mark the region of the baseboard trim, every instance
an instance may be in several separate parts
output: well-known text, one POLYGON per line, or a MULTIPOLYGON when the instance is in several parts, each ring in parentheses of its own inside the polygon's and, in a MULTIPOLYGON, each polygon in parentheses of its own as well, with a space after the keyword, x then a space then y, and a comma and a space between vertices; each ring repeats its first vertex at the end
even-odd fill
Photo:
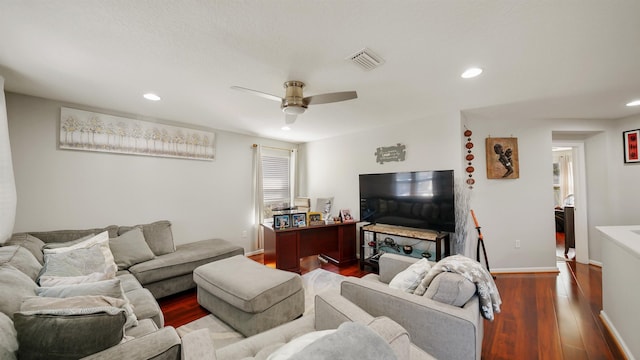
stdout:
POLYGON ((601 268, 602 268, 603 265, 602 262, 597 261, 593 260, 590 260, 589 263, 591 265, 597 266, 601 268))
POLYGON ((635 360, 635 358, 615 327, 608 316, 604 310, 601 310, 600 317, 603 323, 608 331, 616 342, 619 348, 623 353, 627 360, 635 360))
POLYGON ((527 268, 505 268, 491 269, 491 274, 511 274, 511 273, 515 274, 526 273, 558 273, 559 269, 556 267, 529 267, 527 268))
POLYGON ((246 252, 245 255, 246 256, 248 257, 251 256, 262 254, 264 253, 264 249, 258 249, 250 252, 246 252))

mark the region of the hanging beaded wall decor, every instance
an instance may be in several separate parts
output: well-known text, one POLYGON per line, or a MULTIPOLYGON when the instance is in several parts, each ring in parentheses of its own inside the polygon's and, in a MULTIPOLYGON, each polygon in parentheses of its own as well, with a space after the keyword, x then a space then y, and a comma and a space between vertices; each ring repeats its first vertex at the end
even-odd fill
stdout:
POLYGON ((472 162, 474 160, 474 156, 472 152, 474 145, 471 138, 472 130, 466 129, 463 133, 467 141, 465 147, 467 149, 467 153, 464 159, 467 161, 466 172, 468 177, 466 180, 466 184, 468 185, 469 189, 473 189, 473 185, 475 184, 475 179, 473 179, 473 173, 475 169, 472 162))

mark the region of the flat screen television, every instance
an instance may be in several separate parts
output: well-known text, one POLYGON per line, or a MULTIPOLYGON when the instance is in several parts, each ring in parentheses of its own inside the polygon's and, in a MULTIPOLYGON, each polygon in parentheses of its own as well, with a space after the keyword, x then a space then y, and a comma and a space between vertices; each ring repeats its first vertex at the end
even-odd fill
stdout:
POLYGON ((425 171, 367 174, 359 174, 360 208, 360 220, 369 222, 432 230, 440 232, 455 232, 455 211, 454 178, 453 170, 439 170, 437 171, 425 171))

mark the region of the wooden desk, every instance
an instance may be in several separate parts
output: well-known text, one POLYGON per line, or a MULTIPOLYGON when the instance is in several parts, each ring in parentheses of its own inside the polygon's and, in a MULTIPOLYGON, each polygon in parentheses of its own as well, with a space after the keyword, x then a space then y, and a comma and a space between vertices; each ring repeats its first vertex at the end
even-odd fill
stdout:
POLYGON ((329 261, 340 266, 350 264, 356 261, 356 222, 313 226, 275 230, 270 226, 263 224, 264 236, 264 256, 265 264, 274 262, 277 269, 285 270, 300 273, 300 258, 317 254, 329 261))

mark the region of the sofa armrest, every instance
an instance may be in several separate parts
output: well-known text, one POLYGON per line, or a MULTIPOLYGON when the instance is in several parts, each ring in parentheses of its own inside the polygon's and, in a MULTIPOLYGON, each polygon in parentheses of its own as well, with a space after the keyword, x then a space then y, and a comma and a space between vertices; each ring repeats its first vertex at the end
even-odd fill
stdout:
POLYGON ((351 321, 368 324, 375 318, 368 313, 336 292, 326 291, 315 296, 315 330, 335 329, 342 323, 351 321))
POLYGON ((182 337, 181 360, 216 360, 215 348, 214 348, 210 333, 208 329, 198 329, 200 330, 193 331, 186 334, 182 337))
POLYGON ((181 341, 177 333, 173 327, 166 327, 144 336, 130 340, 84 358, 84 360, 96 360, 129 359, 138 360, 147 359, 172 359, 176 360, 180 359, 180 349, 181 341))
POLYGON ((463 308, 437 302, 428 298, 407 293, 394 289, 389 288, 386 284, 349 277, 341 283, 341 295, 361 308, 372 316, 386 316, 397 322, 409 332, 412 342, 435 358, 443 360, 450 359, 480 359, 483 333, 483 322, 479 309, 479 302, 477 296, 468 301, 463 308))
POLYGON ((419 259, 407 256, 389 253, 385 253, 380 257, 379 262, 379 280, 388 285, 394 277, 399 273, 407 268, 411 265, 419 260, 419 259))

